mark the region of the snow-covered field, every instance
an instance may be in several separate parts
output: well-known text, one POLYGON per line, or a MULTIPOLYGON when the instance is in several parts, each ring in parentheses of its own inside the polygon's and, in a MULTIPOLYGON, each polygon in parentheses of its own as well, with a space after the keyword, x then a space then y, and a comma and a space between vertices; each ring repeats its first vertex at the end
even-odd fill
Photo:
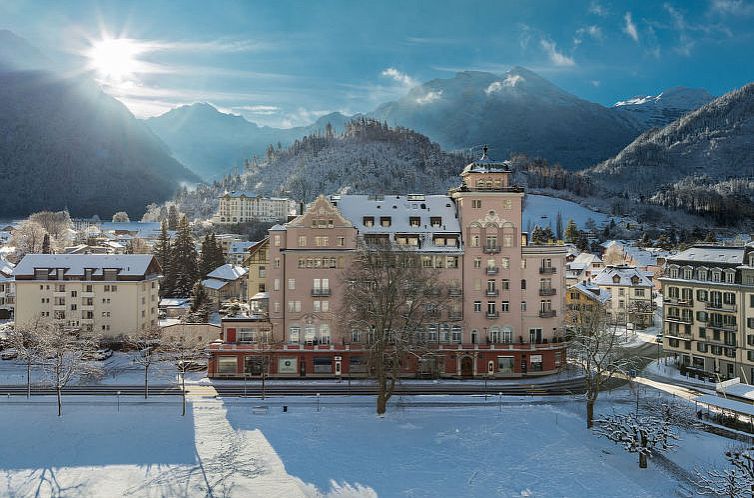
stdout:
MULTIPOLYGON (((195 398, 185 418, 180 417, 180 406, 175 400, 122 401, 119 412, 113 402, 71 397, 66 398, 63 418, 56 418, 52 398, 0 400, 0 409, 6 428, 0 460, 0 495, 9 496, 376 496, 436 497, 441 496, 654 497, 675 496, 679 491, 679 471, 652 459, 648 470, 639 470, 636 458, 617 446, 586 431, 580 403, 569 398, 503 398, 502 405, 495 399, 438 396, 400 399, 404 406, 393 406, 385 419, 374 417, 372 398, 350 397, 323 398, 318 412, 315 399, 293 398, 267 400, 195 398)), ((681 448, 668 457, 685 470, 716 462, 729 441, 704 433, 682 435, 681 448)), ((601 409, 609 411, 616 399, 605 397, 601 409)))
POLYGON ((538 225, 542 227, 550 226, 554 231, 556 228, 556 219, 558 211, 563 215, 563 227, 571 217, 580 228, 584 228, 586 223, 589 218, 593 219, 596 223, 598 227, 609 221, 609 217, 605 214, 593 211, 576 203, 562 199, 548 196, 532 194, 527 194, 525 198, 525 203, 522 218, 522 227, 527 228, 529 224, 533 227, 538 225))

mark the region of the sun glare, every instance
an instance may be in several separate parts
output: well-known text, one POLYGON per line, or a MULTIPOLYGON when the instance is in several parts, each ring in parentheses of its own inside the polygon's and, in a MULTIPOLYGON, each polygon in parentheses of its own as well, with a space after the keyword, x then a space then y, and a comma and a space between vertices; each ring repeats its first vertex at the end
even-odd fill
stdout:
POLYGON ((139 47, 133 40, 125 38, 115 38, 111 39, 104 39, 93 43, 92 47, 87 54, 90 62, 90 66, 103 77, 111 80, 122 81, 133 75, 138 69, 139 62, 137 58, 139 51, 139 47))

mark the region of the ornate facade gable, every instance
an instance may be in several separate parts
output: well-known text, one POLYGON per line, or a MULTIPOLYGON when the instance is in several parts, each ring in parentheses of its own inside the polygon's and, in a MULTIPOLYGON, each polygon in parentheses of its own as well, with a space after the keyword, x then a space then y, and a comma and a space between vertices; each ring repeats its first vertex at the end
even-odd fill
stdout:
POLYGON ((323 195, 319 195, 314 201, 307 206, 305 213, 288 223, 288 227, 310 227, 322 220, 329 222, 331 219, 333 227, 354 227, 350 221, 343 217, 339 210, 323 195))
POLYGON ((472 221, 469 225, 470 228, 515 228, 513 223, 501 217, 493 210, 491 210, 482 218, 472 221))

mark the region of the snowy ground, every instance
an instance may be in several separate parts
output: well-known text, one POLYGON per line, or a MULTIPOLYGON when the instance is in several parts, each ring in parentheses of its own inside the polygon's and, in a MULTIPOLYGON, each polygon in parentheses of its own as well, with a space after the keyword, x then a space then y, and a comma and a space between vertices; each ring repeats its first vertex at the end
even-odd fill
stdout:
POLYGON ((597 226, 601 226, 609 221, 609 217, 605 214, 594 211, 571 201, 549 196, 532 194, 527 194, 524 203, 524 208, 522 216, 522 227, 528 227, 530 223, 532 226, 551 227, 553 231, 556 229, 556 217, 558 212, 562 213, 564 227, 569 219, 573 219, 580 228, 584 228, 588 219, 594 220, 597 226))
MULTIPOLYGON (((588 432, 583 425, 583 404, 570 398, 536 398, 504 397, 501 404, 496 398, 431 396, 398 398, 385 419, 374 417, 372 397, 330 397, 322 399, 318 410, 314 398, 294 398, 261 400, 196 398, 190 403, 187 417, 180 417, 180 406, 175 400, 123 401, 118 412, 115 403, 72 397, 65 398, 63 418, 56 418, 52 398, 0 400, 0 412, 14 430, 3 432, 4 451, 0 452, 0 494, 7 496, 385 496, 429 497, 446 496, 660 497, 678 494, 682 470, 651 459, 649 470, 639 470, 635 455, 626 454, 621 448, 588 432)), ((680 449, 668 457, 684 470, 716 463, 729 441, 702 432, 684 435, 680 449)), ((630 406, 631 392, 603 397, 601 410, 630 406)))

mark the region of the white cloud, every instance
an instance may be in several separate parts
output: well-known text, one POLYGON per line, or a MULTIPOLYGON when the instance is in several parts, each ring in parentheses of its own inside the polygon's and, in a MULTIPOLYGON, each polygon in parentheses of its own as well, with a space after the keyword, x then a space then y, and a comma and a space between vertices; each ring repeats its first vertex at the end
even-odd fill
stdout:
POLYGON ((585 37, 588 36, 597 41, 602 41, 603 37, 602 31, 600 27, 595 25, 590 25, 590 26, 579 28, 576 32, 573 41, 574 45, 578 45, 582 43, 585 37))
POLYGON ((592 86, 596 87, 594 88, 600 87, 601 83, 601 81, 597 80, 591 80, 590 82, 592 86))
POLYGON ((299 126, 303 126, 311 124, 321 117, 333 111, 326 110, 309 110, 300 106, 295 112, 287 113, 280 123, 280 127, 285 128, 290 128, 299 126))
POLYGON ((249 105, 245 106, 237 106, 232 109, 238 110, 250 112, 250 113, 260 115, 271 115, 276 114, 280 112, 280 108, 276 106, 266 105, 249 105))
POLYGON ((631 12, 626 12, 624 16, 625 25, 624 26, 623 31, 632 38, 635 42, 639 42, 639 37, 637 28, 635 24, 632 19, 632 15, 631 12))
POLYGON ((407 74, 393 67, 390 67, 385 69, 381 72, 381 76, 387 77, 392 79, 397 82, 407 87, 411 87, 418 86, 419 83, 407 74))
POLYGON ((754 14, 754 3, 749 3, 742 0, 712 0, 710 7, 712 11, 722 15, 743 16, 749 16, 754 14))
POLYGON ((590 4, 588 11, 593 14, 603 17, 605 17, 608 13, 607 9, 603 6, 597 1, 593 0, 590 4))
POLYGON ((571 66, 575 66, 575 62, 574 59, 562 53, 557 50, 557 45, 553 42, 545 39, 541 39, 540 42, 541 46, 547 54, 551 62, 557 66, 561 66, 566 67, 571 66))
POLYGON ((496 81, 492 83, 484 90, 487 95, 501 91, 504 87, 508 87, 512 88, 518 86, 516 85, 526 80, 520 75, 514 74, 510 74, 502 81, 496 81))
POLYGON ((420 97, 416 98, 416 104, 422 105, 429 104, 441 99, 443 91, 441 90, 437 91, 429 91, 424 95, 420 97))

